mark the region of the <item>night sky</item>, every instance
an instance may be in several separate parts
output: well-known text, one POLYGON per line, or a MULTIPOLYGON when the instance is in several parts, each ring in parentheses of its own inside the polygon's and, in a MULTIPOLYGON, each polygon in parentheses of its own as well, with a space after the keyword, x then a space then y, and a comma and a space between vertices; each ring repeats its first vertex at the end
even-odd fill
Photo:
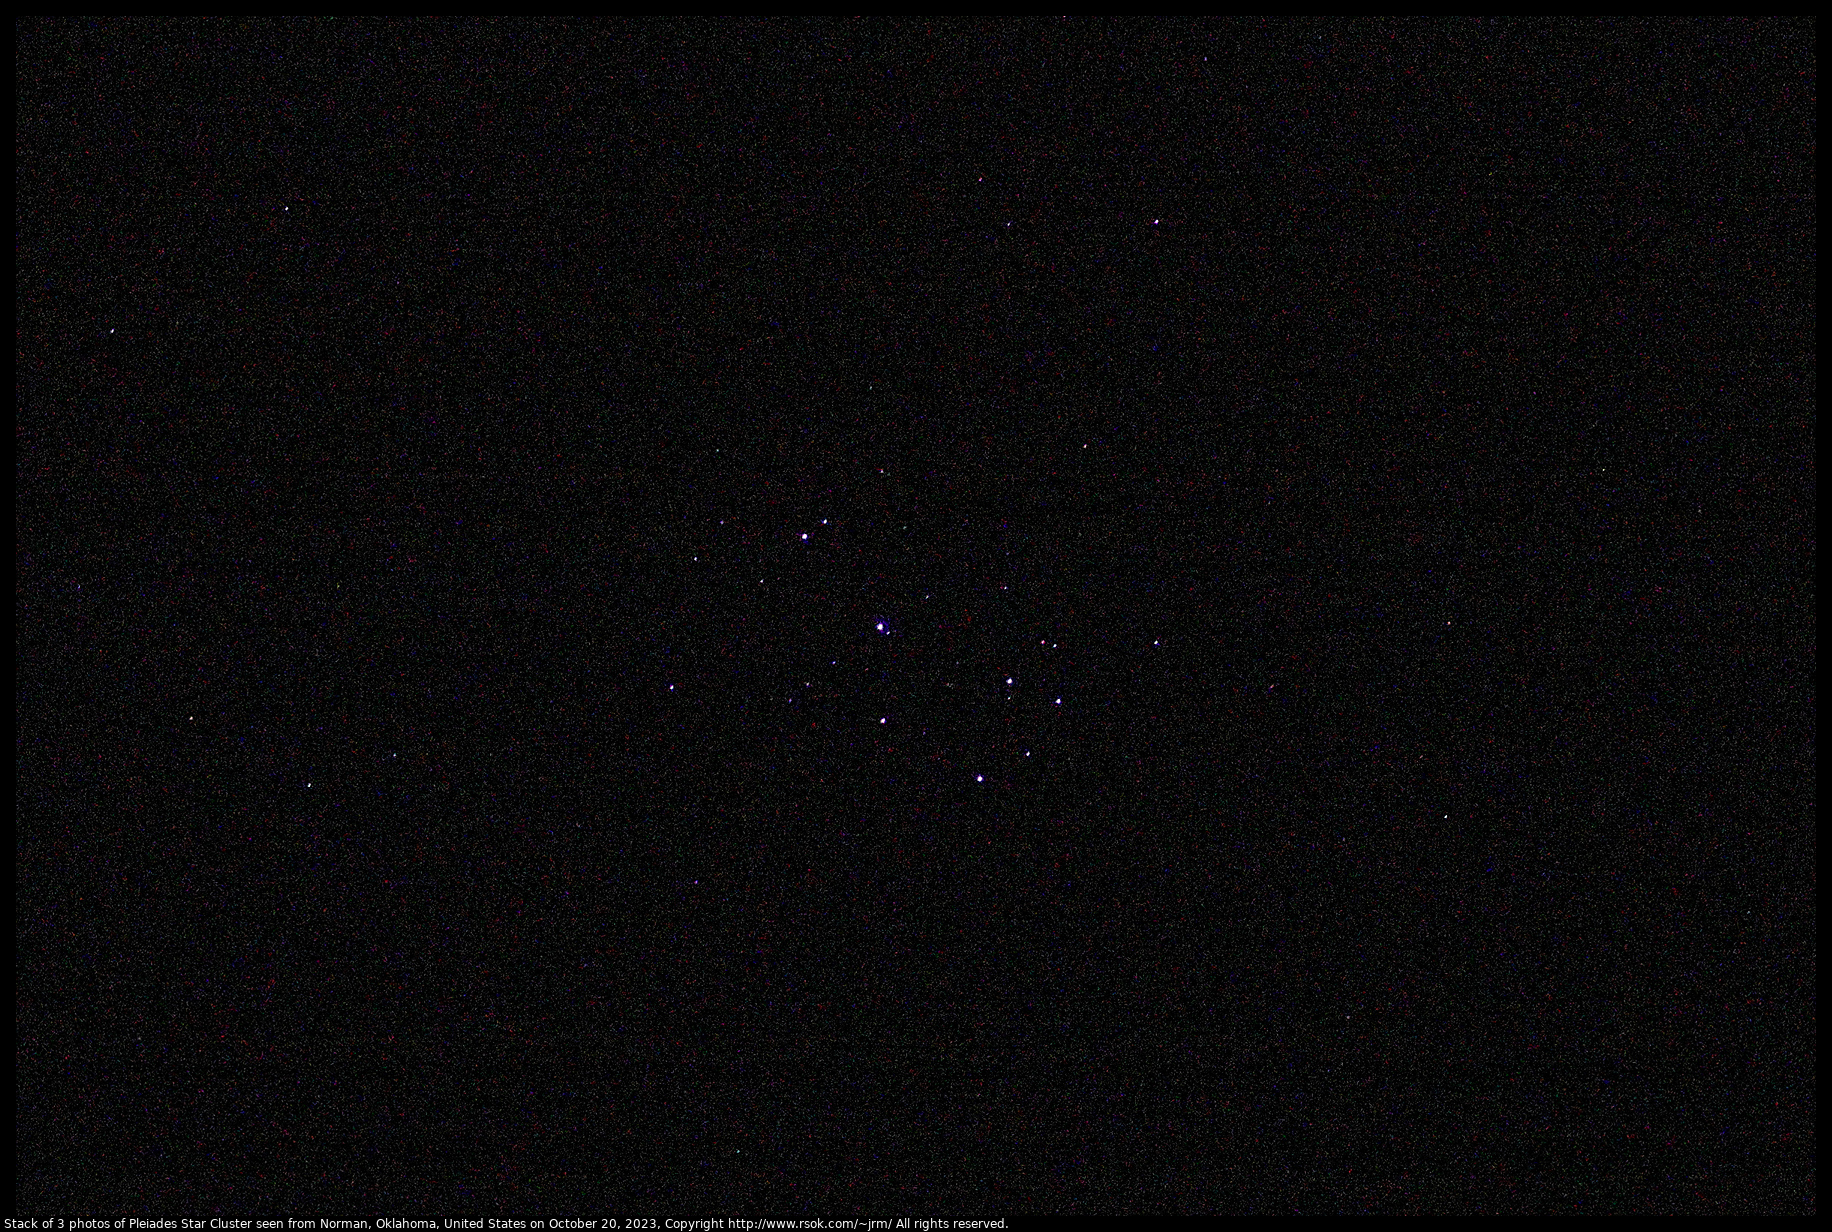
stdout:
POLYGON ((992 1216, 1063 1213, 1809 1213, 1813 1195, 1813 25, 1782 22, 29 22, 18 29, 17 1209, 160 1215, 992 1216))

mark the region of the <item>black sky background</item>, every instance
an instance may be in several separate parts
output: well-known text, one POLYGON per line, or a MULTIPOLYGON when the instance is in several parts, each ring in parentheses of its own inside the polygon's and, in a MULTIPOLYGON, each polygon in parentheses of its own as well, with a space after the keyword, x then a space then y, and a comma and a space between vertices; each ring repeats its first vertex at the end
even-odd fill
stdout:
POLYGON ((18 1206, 119 1213, 488 1212, 753 1213, 1808 1212, 1812 1191, 1813 25, 1776 22, 27 22, 18 28, 18 1206))

